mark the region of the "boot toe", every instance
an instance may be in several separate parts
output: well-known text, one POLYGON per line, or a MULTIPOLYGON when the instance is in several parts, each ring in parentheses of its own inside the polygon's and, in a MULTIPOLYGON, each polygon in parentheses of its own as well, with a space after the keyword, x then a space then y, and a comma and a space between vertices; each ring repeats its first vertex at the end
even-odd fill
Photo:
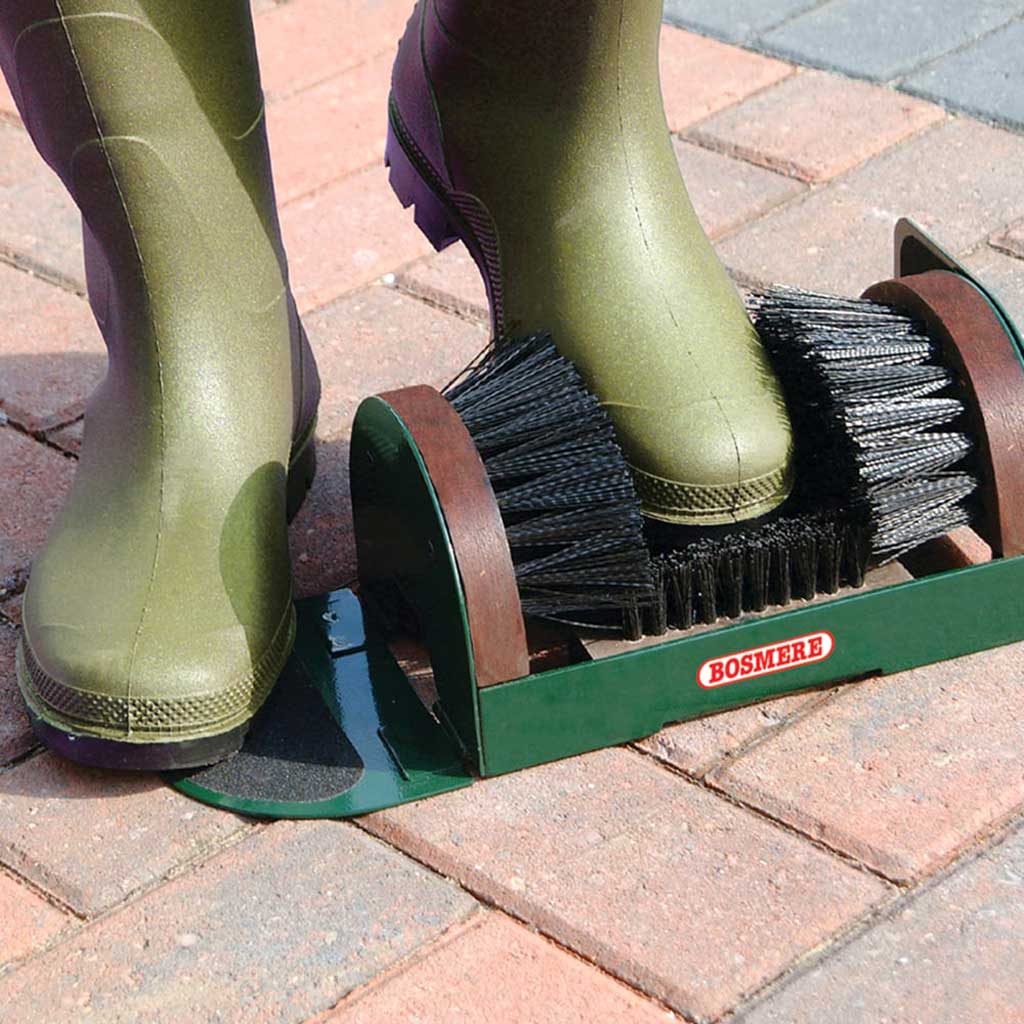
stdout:
POLYGON ((785 418, 769 404, 748 399, 714 399, 671 410, 629 407, 612 411, 646 516, 675 524, 722 525, 753 519, 771 512, 786 500, 793 487, 791 436, 785 418))
POLYGON ((27 704, 36 716, 52 726, 77 734, 135 743, 181 742, 225 733, 245 723, 263 703, 279 673, 294 638, 294 614, 290 608, 279 626, 259 638, 236 625, 214 629, 197 627, 189 644, 174 638, 167 647, 149 635, 141 641, 126 630, 116 639, 109 629, 38 619, 27 611, 25 629, 18 654, 18 680, 27 704))

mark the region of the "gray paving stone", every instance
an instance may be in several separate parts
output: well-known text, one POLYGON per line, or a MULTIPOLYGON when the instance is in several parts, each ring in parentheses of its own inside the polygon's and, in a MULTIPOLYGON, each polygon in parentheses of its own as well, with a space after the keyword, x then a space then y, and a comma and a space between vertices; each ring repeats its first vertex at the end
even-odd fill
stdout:
POLYGON ((820 5, 823 0, 776 0, 768 4, 763 0, 667 0, 665 7, 665 20, 676 25, 733 42, 746 42, 758 34, 780 25, 788 19, 820 5))
POLYGON ((1020 59, 1024 45, 1024 21, 1017 21, 990 35, 964 50, 948 56, 914 74, 902 84, 906 90, 959 110, 1019 129, 1024 131, 1024 62, 1020 59))
POLYGON ((885 81, 907 74, 924 64, 969 43, 1024 13, 1024 4, 1019 0, 907 0, 897 3, 881 0, 833 0, 792 20, 763 36, 761 42, 770 52, 813 65, 836 69, 858 76, 885 81))
POLYGON ((796 979, 739 1019, 744 1024, 813 1024, 825 1018, 850 1024, 877 1024, 882 1021, 903 1024, 958 1024, 969 1021, 990 1024, 1018 1024, 1024 1017, 1024 973, 1020 969, 1020 952, 1024 945, 1024 830, 1018 830, 1007 841, 929 890, 896 914, 796 979))
POLYGON ((994 291, 1012 318, 1024 329, 1024 261, 1005 254, 989 247, 984 247, 964 261, 968 267, 989 287, 994 291))

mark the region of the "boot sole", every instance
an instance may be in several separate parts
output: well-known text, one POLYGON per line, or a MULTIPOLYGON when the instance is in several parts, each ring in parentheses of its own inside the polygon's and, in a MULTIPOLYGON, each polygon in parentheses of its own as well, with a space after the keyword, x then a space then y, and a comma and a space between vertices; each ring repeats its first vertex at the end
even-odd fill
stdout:
POLYGON ((133 743, 102 738, 83 733, 72 732, 49 723, 28 707, 28 716, 35 735, 46 747, 61 756, 83 766, 115 770, 158 771, 204 767, 224 760, 238 752, 249 729, 249 721, 223 734, 209 737, 172 742, 133 743))
MULTIPOLYGON (((222 761, 238 752, 248 732, 251 718, 220 734, 176 740, 133 742, 102 737, 86 731, 77 731, 47 720, 36 705, 40 703, 26 674, 19 671, 18 676, 31 726, 36 737, 49 749, 67 759, 84 766, 108 769, 139 771, 164 771, 202 767, 222 761)), ((314 438, 316 423, 315 417, 298 442, 289 464, 287 487, 287 516, 290 523, 302 507, 316 474, 316 452, 314 438)))
MULTIPOLYGON (((414 222, 436 251, 440 252, 461 240, 473 258, 484 281, 496 334, 501 332, 501 306, 500 281, 496 280, 489 265, 485 247, 477 233, 449 196, 438 174, 421 153, 403 123, 393 98, 389 102, 388 126, 384 165, 389 168, 389 185, 405 210, 412 207, 414 211, 414 222)), ((492 254, 492 262, 497 259, 496 250, 492 254)))

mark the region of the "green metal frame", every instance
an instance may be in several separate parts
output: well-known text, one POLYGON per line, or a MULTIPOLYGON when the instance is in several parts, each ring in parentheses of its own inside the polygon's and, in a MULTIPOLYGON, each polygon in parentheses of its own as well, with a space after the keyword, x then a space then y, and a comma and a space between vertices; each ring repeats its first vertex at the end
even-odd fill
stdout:
POLYGON ((1013 558, 857 594, 678 639, 486 689, 481 692, 482 774, 494 775, 650 735, 668 723, 684 721, 802 690, 835 685, 873 675, 894 673, 1024 639, 1024 558, 1013 558), (819 633, 828 632, 835 642, 828 660, 708 690, 697 681, 700 667, 711 660, 819 633))
MULTIPOLYGON (((1024 558, 1011 558, 741 620, 709 631, 643 644, 604 659, 582 662, 480 690, 477 685, 462 583, 440 504, 413 438, 398 414, 380 397, 361 405, 351 434, 352 491, 364 602, 345 591, 301 603, 297 654, 307 684, 317 687, 329 713, 363 758, 368 770, 354 789, 322 804, 241 801, 182 782, 177 787, 202 800, 239 811, 279 816, 344 817, 459 788, 478 776, 492 776, 648 736, 665 726, 786 694, 904 670, 1024 640, 1024 558), (439 699, 431 717, 389 651, 370 598, 381 583, 397 587, 416 614, 431 656, 439 699), (828 638, 828 656, 714 688, 703 684, 699 673, 708 662, 815 635, 828 638)), ((996 298, 913 224, 903 221, 897 231, 897 274, 941 268, 961 273, 989 298, 1024 362, 1024 340, 996 298)))

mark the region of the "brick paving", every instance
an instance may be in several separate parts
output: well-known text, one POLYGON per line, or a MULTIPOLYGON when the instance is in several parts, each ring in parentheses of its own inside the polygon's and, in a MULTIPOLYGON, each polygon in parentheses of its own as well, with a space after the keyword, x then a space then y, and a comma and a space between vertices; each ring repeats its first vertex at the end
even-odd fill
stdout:
MULTIPOLYGON (((256 824, 188 802, 150 777, 126 779, 65 765, 34 747, 12 673, 21 597, 32 558, 71 481, 85 400, 103 369, 102 347, 84 302, 78 222, 56 179, 35 156, 4 87, 0 90, 0 1017, 11 1022, 140 1020, 539 1022, 691 1020, 1014 1021, 1024 1019, 1020 969, 1024 737, 1015 699, 1024 646, 668 728, 632 748, 600 752, 347 824, 256 824)), ((702 220, 740 281, 783 281, 853 293, 890 272, 892 221, 913 214, 996 287, 1010 310, 1024 320, 1024 201, 1020 188, 1020 2, 891 5, 878 0, 669 0, 668 16, 696 31, 666 28, 662 50, 664 89, 678 157, 702 220)), ((275 166, 294 283, 324 378, 319 478, 291 532, 297 589, 306 594, 347 582, 354 567, 347 476, 347 434, 358 400, 378 389, 419 381, 442 383, 485 343, 486 301, 474 266, 461 246, 436 255, 390 195, 380 160, 388 66, 410 0, 262 0, 255 5, 275 166)), ((986 554, 964 536, 919 557, 967 563, 986 554)))
POLYGON ((954 0, 896 3, 879 0, 666 0, 666 17, 678 25, 795 62, 889 84, 939 103, 952 110, 968 113, 1000 125, 1016 128, 1024 127, 1024 68, 1018 58, 1024 34, 1024 4, 1019 0, 979 0, 969 3, 954 0))

